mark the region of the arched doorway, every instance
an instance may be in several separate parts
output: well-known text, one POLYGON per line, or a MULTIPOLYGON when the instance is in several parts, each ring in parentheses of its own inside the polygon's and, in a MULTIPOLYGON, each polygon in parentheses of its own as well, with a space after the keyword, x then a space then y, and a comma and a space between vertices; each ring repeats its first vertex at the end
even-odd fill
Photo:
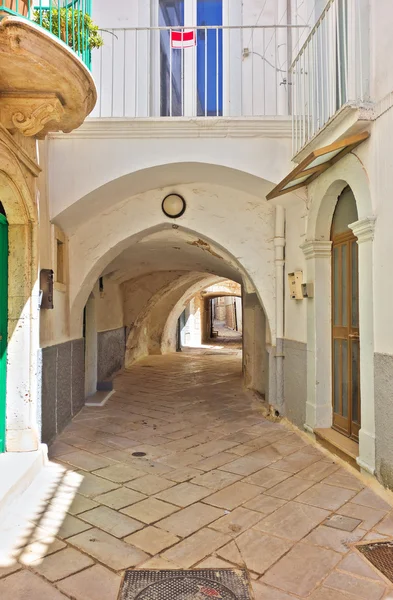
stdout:
POLYGON ((360 351, 359 328, 359 295, 358 272, 358 240, 348 225, 358 220, 358 214, 354 194, 350 188, 346 187, 339 197, 333 217, 331 230, 332 252, 332 380, 333 428, 358 442, 361 423, 360 408, 360 351))
POLYGON ((5 212, 2 204, 0 202, 0 453, 5 452, 6 422, 6 384, 7 362, 8 300, 8 224, 5 212))

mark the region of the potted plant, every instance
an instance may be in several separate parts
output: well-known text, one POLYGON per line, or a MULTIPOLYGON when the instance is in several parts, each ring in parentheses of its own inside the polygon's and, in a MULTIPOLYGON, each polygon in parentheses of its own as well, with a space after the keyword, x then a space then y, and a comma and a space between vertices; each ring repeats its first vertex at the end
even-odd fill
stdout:
POLYGON ((66 8, 42 8, 34 10, 33 17, 33 21, 49 31, 68 45, 77 53, 82 53, 87 50, 103 46, 103 39, 99 33, 99 29, 88 14, 70 7, 66 8))
POLYGON ((30 0, 0 0, 0 15, 9 15, 10 13, 2 9, 8 9, 22 16, 28 17, 29 13, 30 0))

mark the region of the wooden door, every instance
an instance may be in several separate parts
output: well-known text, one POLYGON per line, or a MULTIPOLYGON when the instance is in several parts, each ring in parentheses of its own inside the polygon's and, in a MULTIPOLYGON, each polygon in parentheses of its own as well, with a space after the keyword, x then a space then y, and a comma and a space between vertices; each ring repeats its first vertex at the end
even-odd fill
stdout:
POLYGON ((7 360, 7 336, 8 314, 8 224, 5 215, 0 214, 0 452, 5 452, 6 416, 6 382, 7 360))
POLYGON ((332 256, 332 331, 333 415, 333 427, 350 438, 357 440, 360 428, 360 354, 359 331, 358 274, 358 248, 357 239, 350 229, 333 237, 332 256))

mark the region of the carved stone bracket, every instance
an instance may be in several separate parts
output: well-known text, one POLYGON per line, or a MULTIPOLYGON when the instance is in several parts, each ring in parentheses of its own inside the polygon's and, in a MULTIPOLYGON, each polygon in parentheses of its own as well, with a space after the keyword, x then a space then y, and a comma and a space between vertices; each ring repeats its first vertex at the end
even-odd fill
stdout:
POLYGON ((42 137, 46 134, 48 124, 50 124, 49 129, 53 131, 55 123, 60 123, 64 113, 64 109, 58 97, 54 94, 39 94, 25 93, 21 92, 16 94, 8 92, 0 92, 0 121, 9 131, 18 131, 28 137, 35 136, 42 137))

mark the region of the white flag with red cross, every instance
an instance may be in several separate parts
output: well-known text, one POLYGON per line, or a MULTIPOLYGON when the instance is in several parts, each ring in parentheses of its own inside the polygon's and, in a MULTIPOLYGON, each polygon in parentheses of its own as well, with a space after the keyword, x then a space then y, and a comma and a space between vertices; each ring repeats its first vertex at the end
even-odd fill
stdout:
POLYGON ((171 31, 171 48, 176 49, 181 49, 196 46, 196 34, 195 30, 189 30, 187 31, 183 30, 181 31, 171 31))

